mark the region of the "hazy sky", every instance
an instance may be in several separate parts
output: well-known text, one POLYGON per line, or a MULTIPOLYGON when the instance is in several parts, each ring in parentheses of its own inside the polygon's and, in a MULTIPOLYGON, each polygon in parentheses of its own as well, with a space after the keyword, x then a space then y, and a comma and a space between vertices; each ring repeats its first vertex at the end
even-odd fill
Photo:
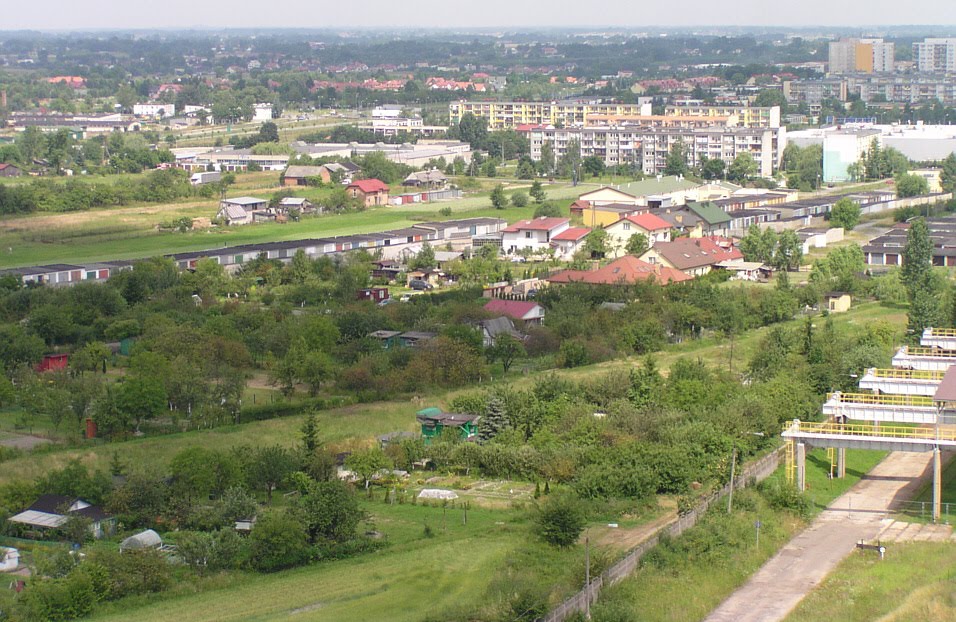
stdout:
POLYGON ((637 0, 611 0, 599 3, 580 0, 480 0, 476 2, 444 0, 286 0, 274 2, 243 0, 161 0, 157 2, 137 2, 130 0, 40 0, 36 3, 8 1, 0 12, 0 30, 39 29, 47 30, 191 27, 331 27, 340 28, 400 26, 451 27, 589 26, 594 25, 626 26, 793 25, 853 26, 911 24, 956 24, 956 4, 951 0, 802 0, 790 3, 768 0, 738 0, 729 4, 712 0, 682 0, 677 2, 637 0))

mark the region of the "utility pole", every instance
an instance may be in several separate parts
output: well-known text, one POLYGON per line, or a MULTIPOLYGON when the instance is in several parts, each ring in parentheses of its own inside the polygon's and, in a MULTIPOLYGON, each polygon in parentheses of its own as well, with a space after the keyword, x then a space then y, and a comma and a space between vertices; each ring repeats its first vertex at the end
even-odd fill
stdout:
POLYGON ((591 604, 591 589, 590 572, 589 549, 589 535, 586 531, 585 542, 585 558, 586 594, 586 601, 585 618, 589 621, 591 618, 590 606, 591 604))

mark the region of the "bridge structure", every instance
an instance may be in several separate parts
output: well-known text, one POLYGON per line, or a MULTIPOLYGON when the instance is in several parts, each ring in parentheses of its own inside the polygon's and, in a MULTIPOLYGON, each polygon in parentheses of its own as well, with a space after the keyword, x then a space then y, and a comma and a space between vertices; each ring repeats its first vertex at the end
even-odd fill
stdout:
POLYGON ((802 491, 806 488, 806 452, 809 447, 826 448, 831 458, 831 477, 845 477, 845 449, 873 449, 887 451, 933 452, 933 520, 938 521, 940 516, 942 467, 941 450, 956 450, 956 330, 928 328, 924 333, 919 347, 902 346, 893 357, 893 369, 869 368, 859 380, 860 392, 836 392, 829 394, 822 408, 826 420, 822 422, 809 422, 794 420, 785 426, 782 435, 787 442, 786 477, 802 491))

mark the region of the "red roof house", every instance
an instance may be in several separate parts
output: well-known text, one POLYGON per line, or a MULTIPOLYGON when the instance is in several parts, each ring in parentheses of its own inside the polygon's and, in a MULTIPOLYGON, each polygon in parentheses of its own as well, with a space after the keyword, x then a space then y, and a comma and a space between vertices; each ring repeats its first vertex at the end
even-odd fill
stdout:
POLYGON ((561 232, 551 238, 551 244, 555 249, 556 255, 560 258, 569 259, 583 247, 587 237, 590 233, 591 229, 584 227, 572 227, 561 232))
POLYGON ((358 198, 362 200, 366 207, 388 204, 389 190, 389 186, 377 179, 367 179, 353 182, 346 187, 346 190, 352 198, 358 198))
POLYGON ((484 305, 484 309, 489 312, 509 317, 515 320, 519 320, 534 323, 540 323, 544 316, 544 308, 540 305, 531 301, 505 300, 500 299, 493 299, 484 305))
POLYGON ((623 256, 602 267, 595 270, 565 270, 549 277, 548 281, 553 284, 583 283, 595 285, 628 285, 653 279, 664 285, 690 280, 694 278, 677 269, 659 265, 653 265, 632 256, 623 256))

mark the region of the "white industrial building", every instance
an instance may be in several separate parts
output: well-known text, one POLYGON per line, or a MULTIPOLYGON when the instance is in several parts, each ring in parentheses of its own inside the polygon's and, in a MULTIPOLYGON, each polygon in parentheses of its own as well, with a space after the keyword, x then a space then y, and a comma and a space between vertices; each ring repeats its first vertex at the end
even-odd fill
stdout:
POLYGON ((176 116, 176 106, 172 103, 141 103, 133 105, 133 115, 143 117, 153 117, 166 118, 176 116))
POLYGON ((266 103, 260 103, 254 105, 253 121, 260 122, 271 121, 273 118, 273 105, 266 103))
POLYGON ((848 181, 849 177, 845 168, 859 160, 861 155, 875 141, 883 147, 893 147, 909 159, 917 162, 940 161, 956 151, 956 125, 927 125, 918 123, 913 125, 852 124, 795 131, 788 133, 788 141, 798 146, 822 145, 824 153, 824 182, 848 181))

